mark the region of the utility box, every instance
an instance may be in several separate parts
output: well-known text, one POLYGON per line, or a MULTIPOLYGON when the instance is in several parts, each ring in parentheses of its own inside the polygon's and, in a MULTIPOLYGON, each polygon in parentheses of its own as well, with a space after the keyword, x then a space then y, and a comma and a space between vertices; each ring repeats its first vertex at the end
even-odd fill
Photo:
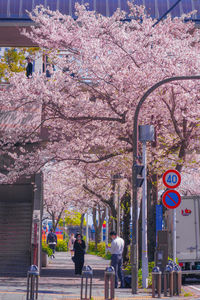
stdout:
POLYGON ((159 267, 161 271, 162 272, 163 272, 167 264, 168 260, 168 231, 166 230, 161 230, 163 231, 158 231, 158 237, 156 250, 155 255, 155 265, 159 267))

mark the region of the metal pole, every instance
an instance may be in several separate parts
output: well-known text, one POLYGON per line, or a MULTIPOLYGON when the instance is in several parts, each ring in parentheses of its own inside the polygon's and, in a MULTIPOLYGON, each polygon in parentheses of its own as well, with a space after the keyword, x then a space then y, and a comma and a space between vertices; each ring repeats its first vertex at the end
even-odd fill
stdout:
MULTIPOLYGON (((133 190, 132 203, 132 238, 131 257, 132 273, 131 271, 132 279, 132 294, 137 294, 138 288, 138 206, 137 195, 136 176, 136 170, 134 167, 137 161, 136 156, 137 158, 137 154, 136 155, 133 159, 132 179, 133 190)), ((135 139, 133 140, 133 144, 137 145, 137 137, 138 133, 135 132, 135 139)), ((137 152, 137 150, 136 149, 136 154, 137 152)), ((134 147, 133 150, 134 152, 134 147)))
POLYGON ((132 178, 132 235, 131 254, 132 276, 132 293, 137 295, 138 287, 138 208, 137 193, 136 176, 137 176, 135 167, 134 167, 137 162, 138 158, 138 119, 140 110, 142 105, 150 94, 159 87, 167 83, 175 81, 192 80, 200 80, 200 75, 195 75, 191 76, 179 76, 167 78, 158 82, 146 91, 140 100, 136 108, 133 120, 134 124, 133 125, 133 155, 132 178))
POLYGON ((144 167, 143 172, 143 176, 144 180, 143 184, 142 207, 142 284, 143 288, 147 288, 148 286, 148 256, 147 237, 147 190, 146 171, 147 160, 146 155, 146 142, 143 142, 143 162, 142 160, 144 167))
POLYGON ((87 210, 86 217, 86 253, 88 250, 88 212, 87 210))
POLYGON ((117 235, 120 236, 120 182, 119 180, 115 181, 117 182, 117 202, 118 200, 117 209, 117 235))
MULTIPOLYGON (((116 201, 117 203, 116 194, 116 181, 115 176, 113 176, 114 184, 114 204, 116 209, 116 201)), ((116 231, 116 219, 113 218, 113 230, 116 231)))
MULTIPOLYGON (((108 207, 106 207, 106 239, 105 237, 106 246, 109 246, 108 245, 108 239, 109 233, 108 232, 109 228, 108 224, 109 226, 108 212, 108 207)), ((106 248, 106 254, 107 252, 107 247, 106 248)))
POLYGON ((173 212, 173 259, 175 263, 176 261, 176 209, 174 209, 173 212))
POLYGON ((177 0, 179 1, 175 1, 177 2, 173 4, 172 7, 169 8, 156 22, 153 26, 154 27, 155 26, 168 14, 178 5, 178 3, 182 1, 183 0, 177 0))

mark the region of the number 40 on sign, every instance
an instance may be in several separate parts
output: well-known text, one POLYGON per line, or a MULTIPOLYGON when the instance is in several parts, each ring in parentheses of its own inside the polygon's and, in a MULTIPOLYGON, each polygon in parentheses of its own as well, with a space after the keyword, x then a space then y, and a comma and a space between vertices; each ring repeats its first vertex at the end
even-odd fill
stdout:
POLYGON ((181 177, 180 173, 176 170, 169 170, 165 172, 163 176, 163 182, 166 187, 173 189, 179 186, 181 182, 181 177))

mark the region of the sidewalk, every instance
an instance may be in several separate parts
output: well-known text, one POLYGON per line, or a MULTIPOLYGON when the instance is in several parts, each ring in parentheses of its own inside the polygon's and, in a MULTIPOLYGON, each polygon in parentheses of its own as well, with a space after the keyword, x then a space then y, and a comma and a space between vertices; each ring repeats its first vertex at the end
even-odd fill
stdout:
MULTIPOLYGON (((47 268, 43 268, 39 280, 39 295, 38 300, 70 300, 80 299, 80 286, 81 278, 74 276, 74 266, 69 253, 56 253, 56 257, 54 260, 50 260, 47 268)), ((109 261, 103 259, 92 255, 85 255, 85 265, 90 265, 93 269, 94 274, 93 279, 92 295, 94 300, 104 300, 104 271, 107 266, 109 266, 109 261)), ((4 278, 0 277, 0 300, 26 300, 26 278, 4 278)), ((115 295, 116 299, 124 300, 133 299, 141 299, 143 300, 151 298, 151 290, 139 290, 139 292, 136 296, 131 294, 131 289, 115 289, 115 295)), ((187 299, 189 300, 194 299, 199 299, 194 295, 191 297, 174 297, 170 299, 180 299, 178 300, 187 299)), ((162 297, 162 299, 168 299, 170 297, 162 297)), ((184 287, 185 292, 187 292, 187 287, 184 287)))

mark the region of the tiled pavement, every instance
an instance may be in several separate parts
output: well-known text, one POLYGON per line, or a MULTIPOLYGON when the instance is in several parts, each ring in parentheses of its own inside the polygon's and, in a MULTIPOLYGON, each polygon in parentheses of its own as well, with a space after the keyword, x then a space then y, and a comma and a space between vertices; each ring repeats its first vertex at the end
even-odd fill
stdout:
MULTIPOLYGON (((39 280, 39 293, 38 300, 70 300, 80 299, 80 286, 81 278, 74 276, 74 266, 69 253, 56 253, 56 257, 54 260, 50 260, 47 268, 43 268, 39 280)), ((104 300, 104 271, 110 262, 98 257, 90 255, 86 255, 84 264, 92 266, 94 273, 92 291, 93 300, 104 300)), ((0 300, 26 300, 26 278, 0 278, 0 300)), ((115 292, 116 299, 124 300, 133 299, 141 299, 143 300, 151 298, 151 290, 139 290, 138 294, 133 296, 130 289, 116 289, 115 292)), ((175 297, 172 299, 197 299, 194 294, 192 297, 175 297)), ((184 287, 186 293, 188 289, 184 287)), ((163 299, 167 297, 162 297, 163 299)))

